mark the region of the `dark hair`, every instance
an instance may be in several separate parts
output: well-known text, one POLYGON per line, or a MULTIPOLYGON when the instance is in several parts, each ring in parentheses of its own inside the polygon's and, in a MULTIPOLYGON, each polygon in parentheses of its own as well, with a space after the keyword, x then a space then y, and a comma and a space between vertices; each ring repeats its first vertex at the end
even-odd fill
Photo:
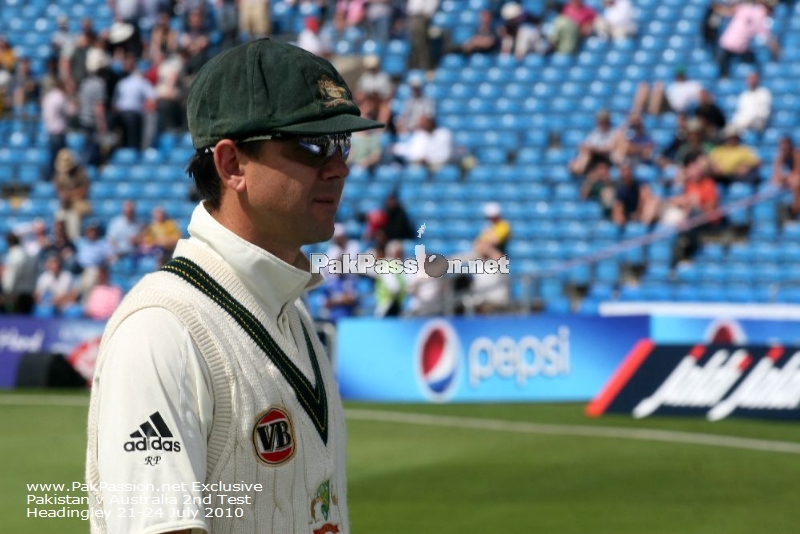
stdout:
MULTIPOLYGON (((222 191, 221 180, 217 172, 212 152, 206 152, 204 148, 195 152, 188 164, 186 171, 194 181, 197 192, 201 200, 207 202, 213 210, 219 210, 221 203, 222 191)), ((250 158, 258 157, 263 146, 263 142, 237 144, 238 149, 246 156, 250 158)))

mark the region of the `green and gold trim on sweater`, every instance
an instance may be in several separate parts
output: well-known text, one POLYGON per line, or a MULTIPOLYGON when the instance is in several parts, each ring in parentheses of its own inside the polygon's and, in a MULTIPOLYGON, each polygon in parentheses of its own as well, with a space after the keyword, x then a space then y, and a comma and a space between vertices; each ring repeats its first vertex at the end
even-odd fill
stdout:
POLYGON ((323 442, 327 445, 328 431, 328 413, 327 398, 324 384, 316 355, 306 328, 303 323, 303 332, 314 375, 315 382, 313 386, 291 359, 279 346, 258 319, 197 264, 184 257, 176 257, 164 265, 161 270, 177 275, 207 296, 229 314, 234 321, 241 326, 248 335, 278 369, 294 391, 298 400, 313 423, 323 442))

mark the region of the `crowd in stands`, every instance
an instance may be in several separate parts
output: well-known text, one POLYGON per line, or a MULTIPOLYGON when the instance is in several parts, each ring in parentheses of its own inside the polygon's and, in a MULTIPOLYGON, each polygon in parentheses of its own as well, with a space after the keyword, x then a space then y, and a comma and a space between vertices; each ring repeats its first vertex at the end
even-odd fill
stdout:
MULTIPOLYGON (((162 208, 154 208, 149 225, 138 220, 133 200, 106 226, 93 217, 87 168, 103 167, 115 149, 147 149, 164 133, 185 131, 185 96, 194 76, 210 57, 242 41, 267 36, 290 38, 299 46, 333 59, 337 42, 352 29, 381 45, 400 37, 410 44, 408 63, 410 96, 395 106, 399 81, 383 70, 379 55, 366 55, 353 92, 363 115, 388 124, 387 134, 373 131, 355 133, 350 166, 370 172, 381 165, 420 166, 433 173, 452 163, 467 171, 475 160, 454 142, 454 132, 437 121, 436 103, 424 93, 440 53, 512 55, 521 60, 526 55, 576 54, 590 35, 609 40, 627 40, 640 33, 632 0, 604 0, 598 11, 582 0, 545 4, 542 13, 530 13, 518 2, 490 1, 473 36, 458 44, 446 42, 437 53, 431 23, 440 0, 290 0, 292 8, 310 2, 319 9, 304 19, 301 31, 281 27, 272 17, 270 0, 177 0, 113 0, 114 24, 100 29, 87 17, 73 33, 68 19, 61 17, 51 38, 52 52, 43 73, 33 73, 29 59, 16 56, 11 42, 0 35, 0 113, 10 114, 36 102, 49 138, 49 163, 41 178, 54 183, 59 202, 51 234, 41 220, 8 234, 2 274, 3 304, 6 312, 106 316, 123 293, 109 279, 117 261, 150 262, 156 267, 168 255, 183 232, 162 208), (80 154, 66 148, 69 132, 81 132, 86 141, 80 154)), ((677 68, 670 83, 642 83, 631 103, 630 115, 615 126, 610 113, 602 112, 567 168, 581 185, 580 197, 599 202, 607 218, 621 227, 633 220, 651 227, 657 224, 678 225, 698 215, 708 215, 699 232, 725 225, 724 219, 712 216, 725 189, 735 182, 759 183, 767 172, 758 154, 743 141, 745 133, 762 134, 771 117, 772 95, 760 82, 753 42, 763 38, 776 58, 782 52, 767 23, 774 4, 769 0, 747 0, 734 5, 710 3, 703 36, 717 53, 720 79, 730 76, 732 62, 755 63, 734 114, 728 118, 715 102, 714 90, 689 78, 685 69, 677 68), (674 140, 666 147, 657 146, 645 128, 647 116, 676 114, 674 140), (637 178, 642 165, 674 178, 662 197, 637 178), (717 32, 722 18, 730 18, 724 33, 717 32)), ((370 250, 378 257, 410 257, 403 243, 417 236, 415 228, 394 194, 380 211, 361 215, 367 231, 350 243, 339 226, 328 257, 370 250)), ((442 290, 435 281, 381 276, 374 284, 377 315, 388 316, 417 311, 441 298, 442 290)), ((800 152, 788 137, 782 140, 769 179, 795 193, 786 217, 800 215, 800 152)), ((496 259, 504 254, 512 233, 499 205, 491 203, 483 214, 488 228, 475 241, 471 256, 496 259)), ((484 312, 507 310, 511 298, 507 287, 476 275, 459 287, 475 292, 470 305, 484 312)), ((327 313, 332 320, 356 312, 360 298, 355 280, 334 276, 325 288, 327 313)), ((694 233, 675 261, 689 259, 699 240, 694 233)))

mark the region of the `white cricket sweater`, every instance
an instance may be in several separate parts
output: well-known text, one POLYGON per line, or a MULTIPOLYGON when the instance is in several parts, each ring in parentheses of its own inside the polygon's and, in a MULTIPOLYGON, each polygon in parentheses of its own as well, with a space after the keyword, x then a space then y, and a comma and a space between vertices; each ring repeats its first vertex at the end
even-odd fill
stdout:
MULTIPOLYGON (((188 330, 206 365, 213 393, 213 420, 207 437, 205 482, 260 484, 265 489, 235 492, 236 497, 246 497, 247 504, 237 504, 241 517, 203 518, 212 534, 237 533, 276 533, 349 532, 345 467, 345 426, 339 395, 325 351, 314 332, 313 323, 299 300, 285 310, 295 342, 289 342, 230 268, 202 246, 181 240, 174 257, 183 257, 199 267, 202 271, 185 270, 183 274, 200 280, 206 272, 210 280, 201 283, 221 285, 223 298, 238 316, 250 314, 257 323, 264 326, 270 337, 259 338, 271 357, 245 332, 256 328, 245 320, 239 323, 214 300, 172 272, 158 272, 147 276, 131 291, 108 324, 98 358, 89 417, 89 437, 87 455, 87 475, 92 510, 103 510, 102 493, 97 487, 104 481, 99 466, 97 440, 103 427, 96 395, 103 379, 103 367, 110 356, 104 349, 119 326, 135 312, 155 307, 171 311, 188 330), (297 394, 304 379, 312 389, 317 384, 313 374, 299 371, 312 368, 304 340, 303 325, 313 346, 327 402, 320 407, 321 395, 310 390, 297 394), (279 364, 274 344, 296 365, 279 364)), ((92 516, 92 532, 109 533, 104 518, 92 516)))

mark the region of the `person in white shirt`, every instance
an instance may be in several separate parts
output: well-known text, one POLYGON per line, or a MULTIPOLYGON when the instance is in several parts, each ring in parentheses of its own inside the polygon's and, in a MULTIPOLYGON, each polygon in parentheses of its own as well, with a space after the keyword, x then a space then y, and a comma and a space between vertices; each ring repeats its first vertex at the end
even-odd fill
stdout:
POLYGON ((405 142, 396 143, 394 147, 394 154, 406 163, 427 165, 433 172, 453 160, 455 151, 452 132, 447 128, 437 126, 435 118, 431 116, 426 116, 420 119, 420 125, 405 142))
POLYGON ((69 116, 77 112, 65 94, 63 81, 59 78, 55 78, 53 88, 46 93, 42 100, 41 107, 41 115, 43 124, 48 134, 49 164, 44 176, 49 180, 52 176, 56 157, 59 151, 66 147, 66 135, 69 116))
POLYGON ((134 286, 108 321, 99 349, 89 409, 86 474, 92 533, 251 534, 266 532, 289 534, 350 532, 347 496, 345 419, 333 369, 300 296, 323 283, 322 275, 313 273, 301 246, 330 240, 346 177, 351 132, 385 126, 362 117, 345 81, 329 62, 291 44, 265 39, 236 46, 214 57, 201 68, 188 93, 187 118, 195 152, 187 169, 202 199, 193 212, 186 239, 179 241, 171 260, 134 286))
POLYGON ((612 38, 616 40, 623 40, 636 34, 638 30, 638 26, 636 20, 636 13, 633 5, 630 0, 604 0, 605 9, 602 14, 595 19, 595 30, 598 35, 605 38, 612 38))
POLYGON ((666 86, 661 82, 652 83, 652 91, 649 84, 645 82, 640 84, 634 97, 632 113, 640 116, 646 113, 656 116, 666 112, 672 112, 678 114, 686 114, 692 111, 700 102, 700 95, 703 89, 702 84, 695 80, 688 79, 684 68, 680 67, 675 70, 674 80, 666 86))
POLYGON ((738 130, 749 130, 758 132, 762 132, 766 127, 770 119, 772 106, 772 95, 769 89, 760 85, 760 79, 759 74, 755 72, 751 72, 747 77, 747 89, 741 93, 738 99, 737 106, 731 121, 731 125, 738 130))
POLYGON ((153 86, 141 73, 136 66, 136 58, 128 55, 125 60, 125 70, 129 74, 119 81, 115 89, 114 106, 123 128, 123 133, 121 146, 134 148, 138 150, 142 148, 144 132, 145 113, 154 111, 155 107, 156 92, 153 86))

